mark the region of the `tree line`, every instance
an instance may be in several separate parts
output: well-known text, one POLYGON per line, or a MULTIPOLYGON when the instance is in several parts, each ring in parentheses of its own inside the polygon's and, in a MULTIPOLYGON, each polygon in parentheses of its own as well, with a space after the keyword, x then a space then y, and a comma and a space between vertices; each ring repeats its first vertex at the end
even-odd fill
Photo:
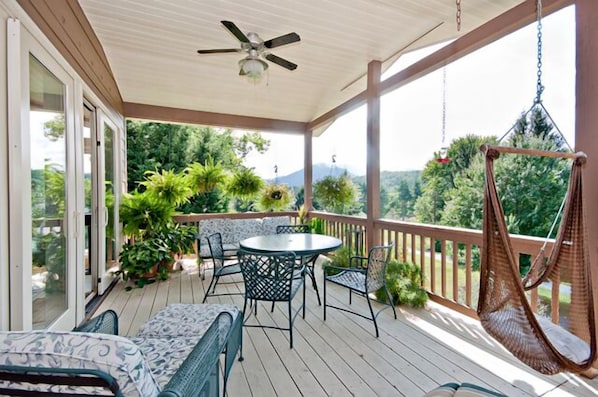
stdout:
MULTIPOLYGON (((480 136, 472 134, 453 140, 446 151, 450 160, 447 164, 436 161, 438 153, 427 163, 423 171, 381 174, 381 205, 383 216, 390 219, 413 220, 423 223, 481 229, 484 182, 484 160, 479 148, 483 143, 498 144, 497 136, 480 136)), ((263 153, 267 152, 270 142, 256 132, 236 136, 231 129, 127 121, 128 187, 130 191, 139 188, 147 171, 171 170, 179 173, 192 162, 203 164, 213 160, 232 172, 244 169, 243 160, 253 150, 263 153)), ((570 167, 561 159, 503 154, 495 164, 496 185, 501 196, 509 232, 519 234, 546 237, 565 195, 570 167)), ((519 147, 555 151, 567 150, 565 141, 541 107, 536 107, 529 112, 521 115, 503 144, 519 147)), ((231 207, 230 198, 217 190, 209 193, 198 194, 181 209, 185 212, 227 212, 231 207)), ((353 177, 357 192, 353 204, 342 207, 345 214, 363 214, 365 210, 365 177, 353 177)), ((294 208, 299 208, 303 201, 303 189, 295 192, 294 208)), ((315 196, 314 205, 316 209, 322 208, 315 196)), ((247 210, 237 206, 236 210, 247 210)))

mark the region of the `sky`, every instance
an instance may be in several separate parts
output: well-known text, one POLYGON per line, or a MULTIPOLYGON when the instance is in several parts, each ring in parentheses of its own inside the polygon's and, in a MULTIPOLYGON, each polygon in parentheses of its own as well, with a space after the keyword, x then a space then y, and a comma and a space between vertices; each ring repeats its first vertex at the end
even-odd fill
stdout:
MULTIPOLYGON (((443 69, 438 70, 382 97, 381 102, 381 170, 393 171, 423 169, 426 164, 442 146, 448 146, 452 140, 469 134, 502 136, 509 131, 517 119, 531 107, 536 95, 537 67, 537 24, 535 22, 522 29, 446 66, 446 83, 443 85, 443 69), (444 91, 446 113, 444 125, 442 120, 444 91)), ((574 5, 542 19, 542 83, 545 87, 542 96, 543 104, 556 125, 570 145, 574 147, 575 74, 575 24, 574 5)), ((313 162, 328 164, 332 167, 345 168, 355 175, 365 175, 366 111, 365 105, 335 121, 320 137, 313 139, 313 162)), ((265 178, 275 178, 275 165, 280 177, 303 168, 303 137, 286 134, 262 133, 264 137, 271 140, 270 150, 264 155, 252 154, 246 160, 246 165, 255 168, 257 174, 265 178)), ((436 49, 424 49, 402 56, 383 76, 383 80, 436 49)))

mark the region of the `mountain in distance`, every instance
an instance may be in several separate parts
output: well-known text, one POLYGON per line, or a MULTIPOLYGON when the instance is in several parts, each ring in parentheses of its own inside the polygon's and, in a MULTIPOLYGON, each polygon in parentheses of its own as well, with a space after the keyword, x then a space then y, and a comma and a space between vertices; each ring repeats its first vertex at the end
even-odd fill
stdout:
MULTIPOLYGON (((338 176, 347 171, 354 181, 356 183, 365 183, 365 176, 355 176, 348 171, 348 167, 338 165, 334 167, 323 163, 313 164, 312 178, 314 183, 328 176, 338 176)), ((398 184, 400 179, 406 179, 410 187, 415 181, 420 179, 421 171, 381 171, 381 184, 385 186, 398 184)), ((285 184, 291 187, 303 187, 304 179, 304 170, 302 169, 285 176, 278 176, 276 183, 285 184)), ((275 182, 274 180, 268 180, 269 184, 275 182)))
MULTIPOLYGON (((314 164, 312 170, 312 178, 314 183, 328 176, 338 176, 343 174, 348 169, 343 166, 336 166, 332 167, 329 165, 322 163, 314 164)), ((304 181, 304 170, 302 169, 285 176, 279 176, 277 179, 277 183, 288 185, 290 187, 303 187, 304 181)), ((274 183, 274 180, 269 180, 268 183, 274 183)))

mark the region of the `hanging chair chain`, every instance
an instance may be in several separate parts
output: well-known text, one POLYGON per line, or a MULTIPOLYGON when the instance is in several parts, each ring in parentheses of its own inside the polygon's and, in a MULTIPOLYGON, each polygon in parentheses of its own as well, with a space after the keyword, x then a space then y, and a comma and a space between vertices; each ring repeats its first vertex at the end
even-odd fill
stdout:
POLYGON ((537 104, 541 103, 541 97, 544 87, 541 80, 542 76, 542 0, 537 0, 537 79, 536 94, 535 103, 537 104))
POLYGON ((446 65, 443 69, 443 86, 442 107, 442 146, 445 147, 446 127, 446 73, 446 65))
POLYGON ((461 27, 461 0, 456 0, 456 6, 457 8, 456 15, 457 31, 460 31, 461 27))

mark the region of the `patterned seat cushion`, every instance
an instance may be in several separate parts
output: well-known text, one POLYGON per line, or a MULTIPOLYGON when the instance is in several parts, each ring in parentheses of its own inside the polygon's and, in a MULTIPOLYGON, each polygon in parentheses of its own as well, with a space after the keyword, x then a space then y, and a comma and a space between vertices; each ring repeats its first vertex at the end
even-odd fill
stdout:
POLYGON ((234 221, 231 219, 218 218, 216 219, 212 219, 202 220, 200 223, 198 233, 200 257, 211 257, 207 241, 207 237, 212 234, 217 232, 221 233, 224 248, 227 250, 232 247, 226 245, 238 243, 234 235, 234 221))
POLYGON ((198 342, 197 337, 133 337, 129 339, 137 345, 143 354, 150 367, 152 374, 157 381, 162 390, 177 371, 183 362, 191 352, 198 342))
MULTIPOLYGON (((236 305, 228 304, 184 304, 171 304, 162 309, 141 326, 137 336, 146 338, 151 337, 193 337, 196 341, 202 337, 212 323, 221 312, 229 312, 232 316, 233 322, 240 312, 236 305)), ((221 341, 223 343, 231 326, 230 317, 226 316, 220 317, 219 330, 221 341)))
POLYGON ((238 243, 240 241, 252 237, 262 235, 262 219, 235 219, 233 223, 233 227, 234 241, 238 243))
MULTIPOLYGON (((160 389, 158 383, 151 373, 149 366, 138 346, 126 338, 112 335, 74 332, 44 331, 0 332, 0 365, 81 369, 99 370, 114 377, 124 395, 129 396, 149 397, 158 395, 160 389)), ((82 388, 69 386, 50 386, 38 384, 27 384, 25 389, 33 391, 50 388, 61 394, 82 388)), ((105 395, 105 390, 97 388, 88 388, 89 394, 105 395)))
POLYGON ((263 218, 262 225, 262 234, 265 235, 272 234, 276 234, 276 227, 280 225, 290 225, 290 217, 286 216, 278 216, 276 217, 267 217, 263 218))

